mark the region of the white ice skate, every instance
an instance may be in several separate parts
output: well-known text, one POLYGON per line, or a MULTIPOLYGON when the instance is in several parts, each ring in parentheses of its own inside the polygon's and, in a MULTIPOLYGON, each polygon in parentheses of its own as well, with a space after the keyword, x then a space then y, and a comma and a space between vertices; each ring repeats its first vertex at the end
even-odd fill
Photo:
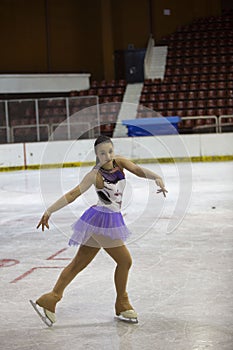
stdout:
POLYGON ((52 327, 52 326, 56 321, 55 313, 50 312, 50 311, 43 308, 42 308, 34 302, 31 299, 30 302, 32 306, 36 312, 42 320, 48 327, 52 327))
POLYGON ((134 323, 134 324, 138 323, 138 318, 136 317, 138 317, 137 313, 133 310, 127 310, 122 312, 121 312, 119 316, 117 316, 118 319, 122 321, 130 323, 134 323))

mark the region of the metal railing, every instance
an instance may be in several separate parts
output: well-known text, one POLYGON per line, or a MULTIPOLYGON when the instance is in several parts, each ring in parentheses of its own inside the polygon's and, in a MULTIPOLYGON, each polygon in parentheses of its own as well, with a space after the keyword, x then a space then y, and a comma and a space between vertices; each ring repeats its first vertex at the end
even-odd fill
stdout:
POLYGON ((231 127, 233 130, 233 115, 221 115, 219 118, 218 122, 219 124, 219 132, 221 133, 223 130, 224 132, 223 128, 226 129, 231 127), (224 119, 228 120, 229 121, 224 121, 224 119))
MULTIPOLYGON (((0 101, 0 143, 25 142, 31 142, 53 140, 55 129, 59 129, 61 140, 68 140, 80 137, 85 133, 85 138, 92 138, 100 134, 100 121, 99 100, 98 96, 80 96, 76 97, 54 98, 11 100, 4 100, 0 101), (63 135, 61 132, 63 129, 63 135)), ((59 134, 57 130, 57 135, 59 134)))
POLYGON ((92 129, 91 123, 85 122, 74 122, 68 123, 64 122, 60 124, 51 124, 50 129, 50 140, 57 140, 61 139, 61 135, 65 136, 67 131, 67 138, 65 139, 73 139, 77 138, 77 130, 79 134, 81 133, 83 137, 88 138, 93 138, 95 137, 95 133, 93 127, 92 129))
MULTIPOLYGON (((54 98, 26 100, 16 100, 0 101, 0 143, 27 142, 34 142, 52 140, 68 140, 80 138, 94 138, 100 134, 100 114, 99 101, 97 96, 83 96, 81 97, 59 98, 54 98)), ((182 117, 180 121, 191 120, 196 121, 189 127, 180 125, 180 132, 187 130, 192 133, 203 132, 210 132, 221 133, 233 130, 233 115, 224 115, 218 116, 213 115, 211 116, 190 116, 182 117), (203 124, 197 125, 196 120, 203 120, 203 124)))
POLYGON ((202 120, 204 121, 209 120, 213 120, 213 123, 211 123, 200 125, 196 125, 192 126, 192 130, 193 132, 203 130, 212 128, 216 130, 215 131, 217 134, 219 131, 219 122, 217 116, 212 115, 210 116, 198 116, 182 117, 181 119, 182 121, 187 120, 195 120, 193 121, 202 120))

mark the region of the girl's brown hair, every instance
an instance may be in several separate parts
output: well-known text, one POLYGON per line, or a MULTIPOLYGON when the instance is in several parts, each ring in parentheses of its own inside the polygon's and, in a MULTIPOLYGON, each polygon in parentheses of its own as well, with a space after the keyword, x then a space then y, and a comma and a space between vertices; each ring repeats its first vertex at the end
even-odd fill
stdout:
MULTIPOLYGON (((113 144, 111 138, 107 136, 103 135, 100 135, 95 141, 94 146, 95 152, 96 154, 96 148, 99 144, 104 143, 109 143, 113 144)), ((97 156, 96 157, 96 164, 100 163, 99 162, 99 160, 97 156)))

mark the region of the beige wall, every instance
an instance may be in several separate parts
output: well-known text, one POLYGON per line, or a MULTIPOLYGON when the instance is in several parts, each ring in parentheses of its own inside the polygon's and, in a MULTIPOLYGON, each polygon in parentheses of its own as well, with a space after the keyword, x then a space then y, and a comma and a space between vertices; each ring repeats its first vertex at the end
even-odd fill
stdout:
POLYGON ((91 73, 94 79, 114 79, 114 50, 126 50, 129 44, 133 44, 135 48, 145 48, 151 29, 155 39, 159 39, 163 36, 172 33, 178 25, 188 23, 199 16, 219 15, 221 10, 221 0, 192 0, 186 1, 178 0, 46 0, 0 0, 0 34, 1 40, 0 73, 72 73, 86 72, 91 73), (163 16, 163 8, 171 8, 171 16, 163 16))
POLYGON ((100 1, 84 0, 86 1, 68 0, 48 0, 48 18, 49 28, 51 64, 50 71, 55 72, 91 72, 100 75, 103 69, 103 64, 101 44, 101 33, 100 29, 101 25, 100 1))
POLYGON ((43 72, 47 70, 46 53, 46 35, 44 21, 45 15, 44 0, 38 0, 33 1, 29 0, 24 0, 20 1, 14 0, 1 0, 0 5, 0 38, 1 43, 0 66, 0 73, 27 72, 43 72))
POLYGON ((152 32, 155 39, 158 40, 162 37, 168 35, 176 30, 177 26, 187 24, 199 17, 205 17, 213 15, 221 15, 221 1, 217 0, 191 0, 187 1, 177 0, 164 0, 162 1, 152 0, 152 26, 153 30, 152 32), (163 14, 164 9, 171 9, 171 15, 167 16, 163 14))
POLYGON ((149 16, 149 1, 135 0, 113 0, 112 3, 113 29, 114 43, 115 49, 120 50, 128 48, 128 44, 134 44, 135 48, 144 48, 147 42, 150 31, 149 16))

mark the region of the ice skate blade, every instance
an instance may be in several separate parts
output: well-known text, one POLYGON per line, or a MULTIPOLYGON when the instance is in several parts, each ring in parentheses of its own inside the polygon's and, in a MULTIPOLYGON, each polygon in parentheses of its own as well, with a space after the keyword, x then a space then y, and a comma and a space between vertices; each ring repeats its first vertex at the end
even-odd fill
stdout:
POLYGON ((138 318, 126 318, 121 315, 115 317, 120 321, 125 322, 131 324, 138 324, 138 318))
POLYGON ((30 303, 34 309, 41 319, 48 327, 52 327, 53 326, 53 322, 51 322, 51 320, 49 318, 42 314, 38 308, 37 304, 31 300, 30 301, 29 299, 30 303))

